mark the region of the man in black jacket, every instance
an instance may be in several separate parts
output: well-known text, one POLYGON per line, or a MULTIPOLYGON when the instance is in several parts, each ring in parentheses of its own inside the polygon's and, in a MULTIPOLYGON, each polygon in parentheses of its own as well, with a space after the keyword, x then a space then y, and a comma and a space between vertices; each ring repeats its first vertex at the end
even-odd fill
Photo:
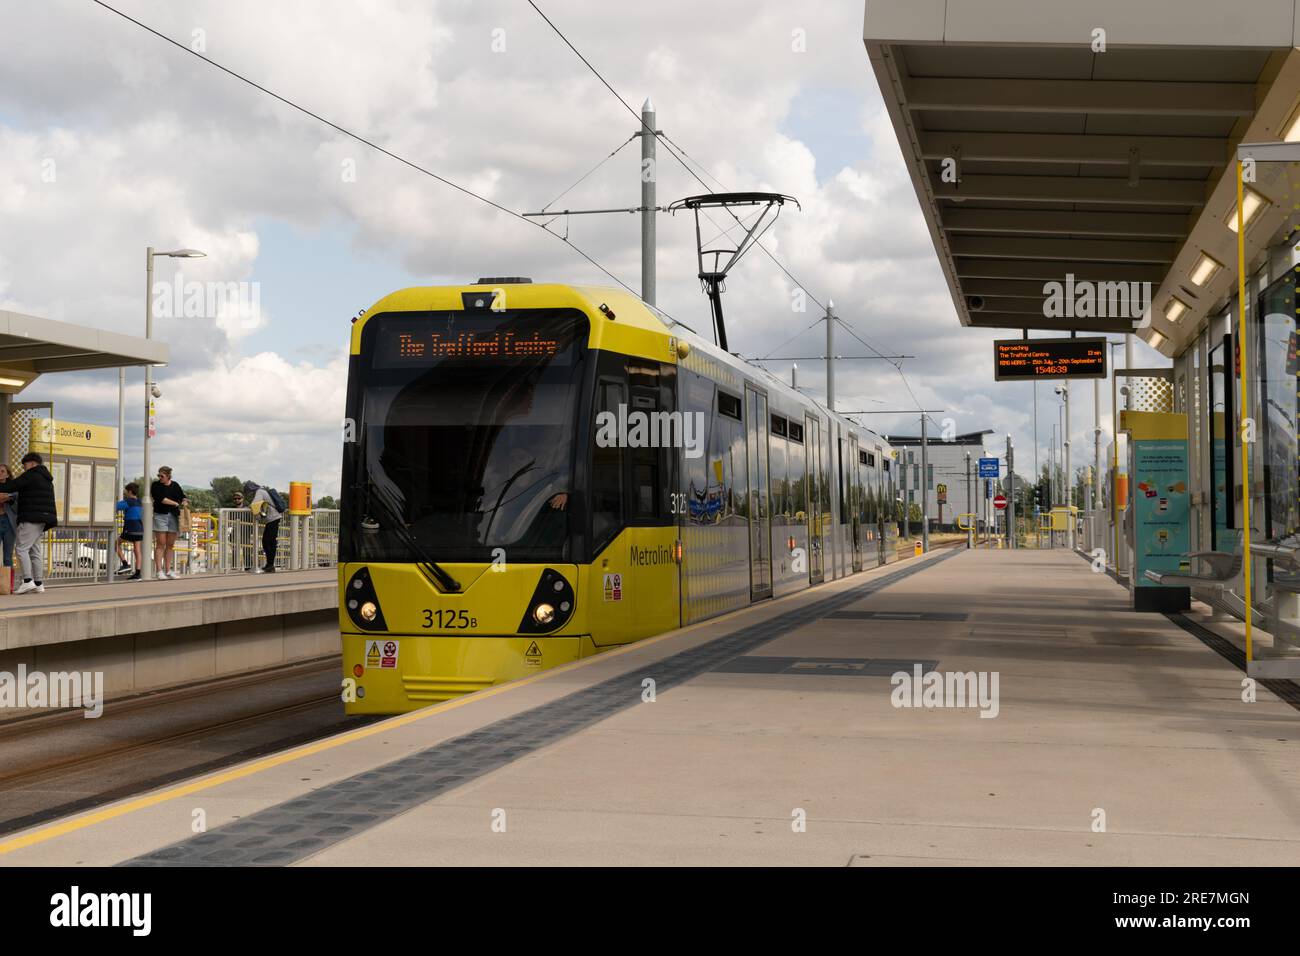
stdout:
POLYGON ((18 494, 17 517, 17 552, 23 571, 23 582, 13 593, 44 592, 42 578, 44 566, 43 535, 46 529, 57 525, 57 512, 52 476, 38 453, 30 452, 22 458, 23 473, 8 481, 0 483, 0 494, 18 494))

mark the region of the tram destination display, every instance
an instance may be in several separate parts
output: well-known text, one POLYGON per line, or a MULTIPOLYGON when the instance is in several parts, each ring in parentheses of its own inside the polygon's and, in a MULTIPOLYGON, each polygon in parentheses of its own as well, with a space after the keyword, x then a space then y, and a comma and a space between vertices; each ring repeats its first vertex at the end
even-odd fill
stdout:
POLYGON ((1010 381, 1046 378, 1105 378, 1107 374, 1107 340, 1103 337, 1089 338, 1065 338, 994 340, 995 381, 1010 381))
POLYGON ((570 310, 536 310, 535 314, 503 313, 472 314, 460 313, 393 315, 380 316, 373 324, 367 345, 375 368, 429 367, 445 363, 466 366, 506 366, 529 361, 568 366, 572 346, 586 327, 580 316, 570 310))

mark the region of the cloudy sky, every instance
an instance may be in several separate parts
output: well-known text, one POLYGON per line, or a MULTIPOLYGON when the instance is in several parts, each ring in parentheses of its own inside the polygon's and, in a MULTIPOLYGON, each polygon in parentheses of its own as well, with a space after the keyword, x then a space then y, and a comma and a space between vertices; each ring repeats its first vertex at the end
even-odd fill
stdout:
MULTIPOLYGON (((154 332, 170 344, 153 461, 171 463, 183 485, 233 473, 277 484, 310 479, 318 493, 336 493, 349 320, 384 294, 407 285, 457 283, 490 274, 579 283, 611 281, 560 241, 427 177, 272 99, 87 0, 5 5, 0 37, 0 308, 142 335, 144 249, 196 247, 206 259, 157 261, 158 283, 248 283, 246 307, 217 314, 160 316, 154 332)), ((1024 474, 1034 445, 1031 384, 994 384, 989 332, 960 328, 860 39, 863 7, 855 0, 625 4, 539 0, 538 4, 634 108, 651 95, 663 130, 722 188, 776 190, 799 198, 764 241, 801 284, 882 353, 915 355, 902 365, 909 385, 885 362, 845 362, 836 375, 841 409, 934 407, 961 432, 989 428, 1014 435, 1024 474)), ((514 211, 539 210, 628 138, 637 123, 524 0, 192 0, 114 0, 115 7, 276 93, 514 211)), ((818 317, 791 307, 794 282, 757 251, 730 276, 726 296, 731 346, 746 355, 821 355, 825 341, 820 326, 783 345, 818 317)), ((659 305, 702 332, 709 328, 707 303, 697 287, 692 220, 664 215, 659 221, 659 305)), ((111 424, 116 419, 117 374, 76 373, 41 378, 20 399, 53 401, 59 418, 111 424)), ((639 286, 639 229, 635 216, 573 217, 569 237, 633 289, 639 286)), ((637 204, 639 145, 631 143, 564 198, 575 209, 637 204)), ((128 375, 128 471, 139 470, 141 374, 128 375)), ((661 150, 660 202, 704 191, 661 150)), ((1091 456, 1092 388, 1076 385, 1072 441, 1091 456)), ((1049 387, 1039 387, 1040 445, 1045 448, 1058 407, 1049 387)), ((876 415, 864 421, 882 431, 915 432, 917 417, 876 415)), ((822 397, 825 377, 818 362, 801 362, 801 383, 822 397)), ((845 333, 838 353, 871 354, 845 333)), ((1166 364, 1139 342, 1137 364, 1166 364)), ((788 361, 769 366, 786 378, 788 361)))

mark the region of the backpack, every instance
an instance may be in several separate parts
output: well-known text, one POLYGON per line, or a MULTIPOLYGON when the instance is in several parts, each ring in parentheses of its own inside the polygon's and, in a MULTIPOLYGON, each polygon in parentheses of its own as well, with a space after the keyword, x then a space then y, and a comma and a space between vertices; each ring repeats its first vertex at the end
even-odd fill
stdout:
POLYGON ((269 486, 263 486, 275 510, 283 514, 288 511, 288 507, 283 497, 273 488, 269 486))

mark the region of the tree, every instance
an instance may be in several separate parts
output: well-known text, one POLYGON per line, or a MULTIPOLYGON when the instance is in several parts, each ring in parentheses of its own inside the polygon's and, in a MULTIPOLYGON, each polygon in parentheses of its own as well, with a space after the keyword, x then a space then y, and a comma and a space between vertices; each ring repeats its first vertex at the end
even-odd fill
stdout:
POLYGON ((315 508, 328 510, 337 509, 339 506, 334 497, 326 495, 316 500, 313 504, 315 508))
POLYGON ((211 492, 215 497, 218 507, 234 507, 233 496, 235 491, 242 491, 243 483, 241 479, 235 476, 214 477, 210 482, 211 492))
POLYGON ((186 490, 186 495, 190 503, 192 511, 212 513, 219 507, 217 496, 209 489, 196 488, 186 490))

